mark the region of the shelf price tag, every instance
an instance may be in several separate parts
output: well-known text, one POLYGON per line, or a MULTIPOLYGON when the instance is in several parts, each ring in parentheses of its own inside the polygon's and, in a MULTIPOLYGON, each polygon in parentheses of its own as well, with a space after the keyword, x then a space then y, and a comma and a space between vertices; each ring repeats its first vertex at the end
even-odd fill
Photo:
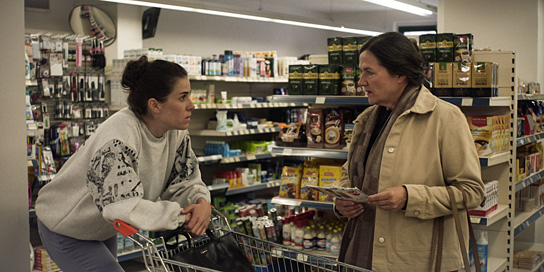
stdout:
POLYGON ((318 104, 325 104, 326 97, 316 97, 316 99, 315 103, 318 104))
POLYGON ((287 148, 285 149, 284 149, 282 154, 288 156, 292 154, 292 149, 287 148))
POLYGON ((254 155, 248 155, 247 158, 247 160, 256 160, 256 156, 254 155))
POLYGON ((473 103, 473 99, 471 98, 462 98, 461 106, 472 106, 473 103))

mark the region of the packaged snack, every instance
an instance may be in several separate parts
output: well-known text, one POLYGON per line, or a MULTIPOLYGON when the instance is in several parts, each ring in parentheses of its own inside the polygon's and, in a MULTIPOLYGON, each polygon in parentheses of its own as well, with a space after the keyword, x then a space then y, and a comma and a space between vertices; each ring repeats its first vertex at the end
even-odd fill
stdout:
POLYGON ((280 190, 279 197, 290 198, 296 198, 297 195, 300 189, 300 185, 302 174, 302 164, 297 167, 293 167, 285 166, 282 172, 280 184, 280 190))
MULTIPOLYGON (((339 183, 342 176, 342 166, 320 165, 319 170, 319 181, 320 179, 319 187, 337 187, 339 183)), ((333 201, 333 197, 327 194, 319 193, 319 201, 333 201)))
POLYGON ((303 172, 300 189, 300 193, 297 198, 305 200, 317 200, 318 195, 316 191, 309 186, 318 187, 319 183, 319 167, 304 167, 303 172))
POLYGON ((311 148, 323 148, 323 113, 322 109, 318 108, 309 108, 307 114, 307 127, 306 125, 307 133, 306 131, 307 139, 307 146, 311 148))
POLYGON ((341 146, 341 140, 343 137, 343 118, 341 109, 328 109, 324 111, 326 112, 324 127, 325 131, 324 132, 324 147, 326 148, 339 149, 341 146))

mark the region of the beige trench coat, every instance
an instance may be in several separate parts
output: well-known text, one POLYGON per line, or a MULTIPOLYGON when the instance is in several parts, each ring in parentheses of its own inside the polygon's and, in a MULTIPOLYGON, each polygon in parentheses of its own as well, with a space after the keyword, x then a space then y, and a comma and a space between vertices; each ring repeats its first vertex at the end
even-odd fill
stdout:
MULTIPOLYGON (((445 185, 460 185, 468 195, 467 204, 470 209, 477 207, 483 201, 484 193, 479 160, 465 116, 459 108, 432 95, 423 85, 420 93, 413 107, 399 116, 388 135, 383 153, 379 181, 379 192, 391 187, 405 186, 409 195, 405 211, 389 212, 377 208, 376 215, 373 248, 372 269, 376 271, 431 271, 431 243, 434 218, 445 216, 444 229, 444 241, 442 271, 450 271, 462 268, 463 264, 460 248, 451 211, 449 198, 445 185)), ((357 140, 371 112, 367 108, 355 121, 353 140, 357 140)), ((362 158, 352 158, 355 142, 351 142, 348 155, 348 160, 343 167, 342 186, 350 186, 348 175, 349 160, 362 158)), ((468 225, 465 212, 461 212, 461 219, 468 253, 468 225)), ((357 243, 356 237, 366 233, 345 233, 342 243, 357 243)), ((463 208, 461 191, 453 187, 459 209, 463 208)), ((366 254, 359 252, 355 254, 366 254)))

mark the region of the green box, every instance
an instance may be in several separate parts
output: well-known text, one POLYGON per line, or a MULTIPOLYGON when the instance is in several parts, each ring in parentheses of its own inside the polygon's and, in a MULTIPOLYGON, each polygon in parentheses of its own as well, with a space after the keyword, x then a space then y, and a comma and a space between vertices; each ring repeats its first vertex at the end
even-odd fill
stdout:
POLYGON ((320 65, 318 69, 319 69, 319 80, 318 95, 338 95, 340 86, 340 66, 335 64, 330 64, 328 65, 320 65))
POLYGON ((423 35, 419 36, 419 45, 420 51, 423 57, 425 62, 429 63, 434 62, 436 62, 436 35, 434 34, 426 34, 428 35, 423 35))
POLYGON ((303 89, 302 94, 305 95, 318 95, 319 71, 318 65, 303 65, 303 89))
POLYGON ((343 57, 343 62, 344 64, 353 65, 358 65, 358 37, 345 37, 342 39, 343 57))
POLYGON ((327 41, 327 45, 329 64, 341 64, 343 61, 343 57, 342 38, 338 37, 334 37, 332 38, 328 38, 327 41))
POLYGON ((303 65, 289 65, 288 87, 288 94, 291 95, 302 95, 303 83, 303 79, 304 69, 303 65))
POLYGON ((351 96, 355 96, 356 94, 357 69, 357 67, 353 65, 341 65, 340 68, 340 72, 341 80, 340 84, 341 88, 340 94, 342 95, 351 96))
POLYGON ((437 61, 438 62, 453 62, 454 60, 454 34, 452 33, 442 33, 436 35, 437 57, 436 55, 437 61))

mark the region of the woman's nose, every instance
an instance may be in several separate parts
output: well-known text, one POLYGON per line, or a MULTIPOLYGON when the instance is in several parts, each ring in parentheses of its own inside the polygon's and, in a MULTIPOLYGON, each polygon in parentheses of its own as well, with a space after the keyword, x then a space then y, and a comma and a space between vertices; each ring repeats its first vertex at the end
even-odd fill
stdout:
POLYGON ((196 107, 192 100, 190 99, 189 98, 189 103, 187 109, 189 111, 191 111, 195 109, 196 107))

